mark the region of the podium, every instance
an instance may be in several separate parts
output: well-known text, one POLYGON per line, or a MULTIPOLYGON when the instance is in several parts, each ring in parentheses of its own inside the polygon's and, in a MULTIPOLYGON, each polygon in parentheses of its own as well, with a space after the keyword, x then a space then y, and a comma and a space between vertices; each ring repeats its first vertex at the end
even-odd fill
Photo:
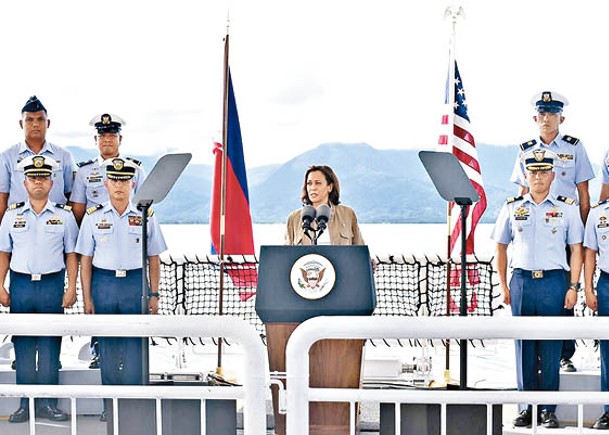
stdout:
MULTIPOLYGON (((299 323, 316 316, 347 315, 371 315, 376 306, 376 296, 368 246, 314 246, 262 246, 260 252, 258 283, 256 301, 256 312, 266 326, 268 355, 270 371, 285 372, 285 350, 288 339, 299 323)), ((360 388, 364 340, 321 340, 313 345, 309 354, 310 364, 310 387, 321 388, 360 388)), ((349 434, 349 403, 310 403, 310 434, 321 435, 349 434)), ((285 435, 285 415, 278 413, 278 388, 272 387, 276 435, 285 435)))

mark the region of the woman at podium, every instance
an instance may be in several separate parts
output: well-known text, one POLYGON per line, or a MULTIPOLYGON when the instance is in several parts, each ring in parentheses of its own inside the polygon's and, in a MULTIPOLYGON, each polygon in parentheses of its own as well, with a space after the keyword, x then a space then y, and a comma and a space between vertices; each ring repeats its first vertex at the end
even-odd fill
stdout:
POLYGON ((301 198, 304 208, 292 211, 288 218, 285 239, 286 245, 310 245, 315 240, 318 245, 365 245, 360 231, 356 215, 353 209, 340 203, 340 191, 339 180, 331 167, 324 165, 311 165, 305 172, 301 198), (324 232, 323 227, 327 224, 327 228, 324 232), (310 231, 305 230, 309 227, 310 231))

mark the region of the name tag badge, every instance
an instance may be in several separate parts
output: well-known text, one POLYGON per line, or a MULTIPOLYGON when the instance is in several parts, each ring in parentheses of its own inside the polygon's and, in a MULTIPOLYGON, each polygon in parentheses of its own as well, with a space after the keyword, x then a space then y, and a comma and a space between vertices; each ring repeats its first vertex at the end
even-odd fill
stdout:
POLYGON ((115 275, 115 277, 119 278, 123 278, 127 276, 127 271, 125 270, 116 270, 115 275))

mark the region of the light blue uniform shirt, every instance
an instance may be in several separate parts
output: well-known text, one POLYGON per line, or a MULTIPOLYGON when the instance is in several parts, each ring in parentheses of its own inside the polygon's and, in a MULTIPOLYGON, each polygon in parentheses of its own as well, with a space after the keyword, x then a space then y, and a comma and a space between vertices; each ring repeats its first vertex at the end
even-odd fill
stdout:
MULTIPOLYGON (((142 214, 131 202, 123 215, 119 215, 109 201, 100 208, 90 213, 85 214, 81 226, 76 247, 76 252, 82 255, 93 257, 93 265, 98 268, 110 270, 130 270, 142 268, 142 214)), ((149 217, 148 224, 148 256, 161 255, 167 248, 159 225, 154 215, 149 217)))
MULTIPOLYGON (((96 205, 106 203, 109 199, 107 190, 104 184, 105 178, 105 171, 100 167, 103 160, 100 155, 97 158, 79 165, 75 178, 73 187, 70 198, 70 202, 85 204, 87 208, 96 205)), ((131 180, 136 183, 131 195, 131 198, 142 185, 146 175, 142 167, 136 171, 134 178, 131 180)))
POLYGON ((491 239, 498 243, 512 246, 510 267, 528 270, 551 270, 558 269, 571 270, 566 260, 566 245, 582 243, 584 230, 578 207, 573 204, 570 205, 558 200, 551 193, 540 205, 534 202, 530 194, 526 194, 523 198, 509 203, 504 203, 492 232, 491 239))
MULTIPOLYGON (((36 155, 36 153, 32 152, 25 142, 21 142, 8 148, 0 154, 0 192, 9 193, 8 204, 24 202, 28 202, 28 195, 23 182, 25 177, 23 172, 16 169, 19 162, 24 158, 28 156, 36 155)), ((70 193, 73 185, 75 166, 71 153, 64 149, 48 142, 45 142, 39 154, 53 158, 57 162, 59 167, 52 174, 53 185, 49 195, 49 200, 54 203, 66 203, 66 194, 70 193)))
MULTIPOLYGON (((592 166, 582 143, 579 140, 575 145, 565 140, 563 135, 558 135, 557 138, 548 145, 544 144, 538 139, 536 144, 525 151, 531 151, 535 149, 548 149, 559 156, 559 160, 554 163, 554 171, 556 175, 555 179, 552 184, 550 192, 557 197, 561 195, 571 198, 578 199, 576 184, 595 178, 592 166)), ((521 151, 516 159, 512 174, 510 181, 521 186, 528 187, 524 167, 521 161, 521 156, 523 152, 521 151)))
POLYGON ((0 225, 0 251, 11 253, 10 269, 16 272, 27 274, 47 274, 57 272, 65 268, 64 253, 74 253, 78 234, 78 227, 72 212, 48 202, 40 214, 36 214, 28 201, 21 206, 7 209, 0 225))
POLYGON ((609 149, 607 149, 604 154, 600 169, 600 171, 601 183, 609 185, 609 149))
POLYGON ((609 201, 604 201, 596 207, 591 207, 585 229, 584 246, 598 252, 597 265, 602 271, 609 273, 609 201))

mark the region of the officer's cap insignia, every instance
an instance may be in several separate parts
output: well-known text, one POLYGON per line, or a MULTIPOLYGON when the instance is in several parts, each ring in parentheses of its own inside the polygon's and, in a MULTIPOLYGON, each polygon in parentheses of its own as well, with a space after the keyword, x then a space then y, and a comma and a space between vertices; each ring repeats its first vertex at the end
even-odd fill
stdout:
POLYGON ((44 164, 44 157, 42 156, 35 156, 32 158, 34 167, 39 168, 41 168, 44 164))
POLYGON ((114 169, 119 171, 123 169, 124 165, 124 161, 121 159, 114 159, 112 162, 114 169))
POLYGON ((107 114, 103 114, 101 117, 101 121, 103 125, 108 125, 110 124, 112 120, 111 115, 107 114))
POLYGON ((542 95, 542 101, 545 102, 551 102, 552 100, 551 92, 543 92, 542 95))
POLYGON ((538 149, 533 151, 533 154, 536 161, 539 162, 543 161, 545 157, 545 150, 538 149))

